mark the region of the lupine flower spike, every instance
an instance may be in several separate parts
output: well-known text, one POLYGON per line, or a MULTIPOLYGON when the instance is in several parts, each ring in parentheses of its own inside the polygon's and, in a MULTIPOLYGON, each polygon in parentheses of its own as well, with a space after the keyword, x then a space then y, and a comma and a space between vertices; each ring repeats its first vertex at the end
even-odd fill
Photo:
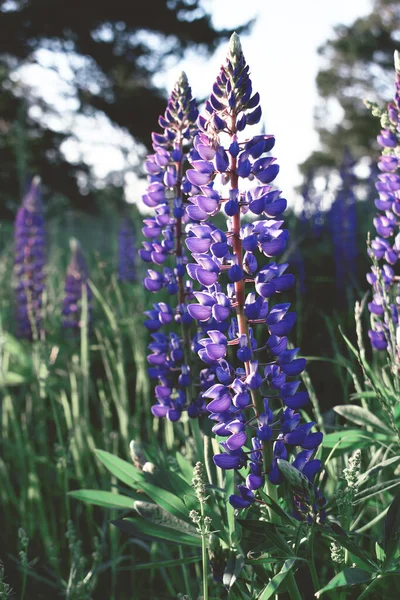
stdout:
MULTIPOLYGON (((205 108, 206 113, 198 119, 200 130, 194 141, 195 152, 190 157, 192 168, 187 171, 188 180, 201 191, 191 196, 187 214, 196 223, 188 226, 187 247, 192 251, 194 262, 187 264, 188 274, 203 288, 194 294, 198 302, 188 305, 189 314, 202 323, 205 336, 199 340, 199 355, 207 365, 216 365, 217 382, 204 392, 215 434, 226 438, 221 444, 222 452, 214 456, 215 465, 223 469, 248 469, 247 479, 238 488, 239 493, 230 497, 231 504, 238 509, 249 507, 255 500, 257 492, 264 484, 266 475, 272 487, 284 480, 277 459, 289 461, 290 455, 296 454, 292 466, 311 484, 322 463, 313 456, 322 439, 322 433, 312 433, 313 422, 301 424, 299 409, 308 403, 308 393, 301 389, 298 377, 305 367, 306 360, 298 357, 298 348, 290 349, 287 337, 297 319, 288 302, 279 302, 279 295, 292 287, 295 278, 287 272, 288 264, 278 263, 276 259, 286 248, 288 237, 281 217, 288 203, 271 184, 280 170, 275 159, 268 154, 276 142, 272 135, 248 136, 247 129, 261 120, 260 94, 254 93, 238 35, 232 34, 227 61, 221 69, 205 108), (223 210, 227 218, 227 231, 221 230, 211 221, 223 210)), ((296 511, 296 516, 313 520, 321 518, 323 501, 314 494, 307 507, 296 511)))
POLYGON ((151 408, 155 417, 166 417, 171 421, 178 421, 185 409, 190 417, 198 417, 205 403, 194 387, 194 383, 198 383, 200 391, 209 385, 208 368, 196 373, 192 363, 194 357, 201 364, 191 347, 197 347, 197 341, 191 339, 191 324, 194 320, 187 310, 187 301, 193 297, 191 281, 186 274, 185 265, 187 261, 183 241, 185 234, 184 229, 190 218, 184 211, 188 193, 197 193, 200 189, 188 180, 184 173, 187 162, 187 155, 191 152, 193 135, 196 130, 195 123, 198 113, 186 75, 182 73, 170 97, 164 116, 158 118, 164 133, 152 133, 154 154, 148 156, 145 166, 148 175, 149 185, 143 199, 144 203, 155 210, 155 217, 145 219, 143 233, 148 239, 139 253, 143 260, 158 267, 164 264, 163 270, 149 269, 144 280, 144 287, 155 294, 164 288, 170 296, 170 302, 156 302, 151 310, 147 311, 145 325, 151 334, 152 340, 149 346, 151 353, 148 357, 150 377, 158 381, 154 392, 158 403, 151 408), (173 326, 177 323, 180 327, 180 334, 176 333, 173 326))
POLYGON ((30 339, 39 337, 42 324, 42 301, 45 279, 45 228, 41 195, 40 190, 40 178, 34 176, 16 216, 14 231, 15 243, 15 271, 17 302, 16 318, 17 322, 17 336, 30 339))
POLYGON ((77 334, 83 325, 83 298, 85 294, 87 305, 87 321, 89 326, 92 316, 91 300, 92 294, 88 282, 88 272, 86 262, 82 253, 79 242, 75 239, 70 239, 71 258, 67 270, 65 285, 65 293, 62 312, 63 317, 62 322, 63 327, 77 334))
POLYGON ((133 225, 131 219, 125 216, 121 221, 119 232, 119 252, 118 275, 120 282, 134 283, 137 279, 136 270, 136 250, 135 235, 133 225))
POLYGON ((389 350, 393 364, 398 366, 400 362, 399 351, 399 340, 400 336, 399 323, 400 304, 399 279, 395 272, 400 256, 400 233, 399 228, 400 206, 400 141, 399 134, 400 112, 400 61, 399 53, 395 51, 395 67, 396 75, 394 100, 388 103, 387 110, 380 114, 381 118, 382 129, 377 138, 379 144, 382 148, 382 153, 377 165, 381 173, 375 186, 379 195, 374 204, 379 211, 373 221, 377 235, 371 242, 369 252, 374 264, 367 278, 373 289, 373 300, 368 304, 371 315, 371 327, 369 334, 372 347, 376 350, 389 350))

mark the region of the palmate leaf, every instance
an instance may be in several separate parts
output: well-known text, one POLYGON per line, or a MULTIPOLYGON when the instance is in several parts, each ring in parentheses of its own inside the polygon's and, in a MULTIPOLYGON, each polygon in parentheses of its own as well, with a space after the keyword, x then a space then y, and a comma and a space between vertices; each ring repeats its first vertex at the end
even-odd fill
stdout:
POLYGON ((229 590, 233 585, 237 579, 244 565, 244 555, 231 553, 228 559, 226 567, 224 571, 223 578, 223 583, 225 587, 229 590))
POLYGON ((164 510, 181 519, 188 522, 191 522, 188 509, 182 500, 177 496, 168 491, 158 487, 157 486, 146 481, 147 482, 142 483, 140 487, 150 498, 164 510))
POLYGON ((297 525, 294 519, 279 506, 271 497, 266 494, 261 490, 258 490, 263 500, 267 505, 270 508, 280 517, 282 521, 291 526, 297 525))
POLYGON ((362 407, 355 405, 348 405, 344 406, 338 405, 333 408, 334 411, 348 420, 358 425, 368 427, 366 426, 371 426, 375 429, 385 433, 392 434, 391 430, 383 421, 368 410, 362 407))
POLYGON ((355 495, 355 499, 354 503, 359 504, 360 502, 364 502, 368 500, 378 494, 382 493, 400 485, 400 479, 395 479, 379 483, 375 485, 365 489, 355 495))
POLYGON ((293 553, 289 545, 284 538, 275 524, 269 522, 250 519, 237 519, 237 521, 244 529, 248 530, 254 534, 260 536, 267 538, 270 543, 272 548, 276 551, 280 551, 281 554, 286 557, 292 557, 293 553))
POLYGON ((118 508, 128 510, 134 510, 134 500, 140 500, 141 498, 140 494, 134 494, 130 497, 108 491, 103 491, 87 489, 82 489, 69 492, 68 495, 76 499, 92 505, 100 506, 106 508, 118 508))
POLYGON ((95 452, 97 456, 102 463, 109 471, 113 475, 119 480, 126 484, 129 487, 136 490, 145 480, 142 472, 135 467, 130 463, 121 459, 106 451, 96 449, 95 452))
POLYGON ((174 559, 159 561, 157 560, 146 563, 140 563, 128 566, 130 571, 138 571, 142 570, 163 568, 179 566, 187 564, 191 564, 201 562, 201 555, 195 556, 182 557, 178 559, 174 559))
POLYGON ((176 474, 174 474, 179 480, 176 484, 177 490, 177 495, 154 484, 149 481, 150 478, 159 483, 158 478, 158 471, 152 476, 139 470, 131 464, 105 451, 100 450, 96 450, 96 454, 101 461, 112 474, 121 481, 130 487, 136 490, 140 489, 150 498, 162 508, 177 517, 190 522, 189 511, 180 496, 183 492, 192 491, 185 481, 176 474))
POLYGON ((365 583, 369 583, 373 578, 370 573, 367 572, 362 569, 356 567, 354 568, 346 568, 331 579, 329 583, 316 593, 315 595, 318 599, 319 597, 326 592, 345 587, 352 586, 365 583))
MULTIPOLYGON (((372 561, 368 555, 364 553, 360 546, 350 538, 345 530, 336 523, 332 523, 330 532, 328 529, 326 532, 328 536, 332 538, 349 551, 352 556, 352 560, 357 564, 357 566, 370 573, 375 573, 378 569, 378 565, 372 561)), ((323 529, 323 533, 325 533, 323 529)))
POLYGON ((280 571, 275 575, 257 598, 257 600, 267 600, 273 596, 288 574, 293 567, 296 559, 294 558, 290 558, 285 561, 280 571))
POLYGON ((378 444, 389 445, 391 442, 391 437, 383 433, 363 431, 364 430, 342 429, 344 430, 335 432, 325 435, 322 444, 324 448, 331 449, 337 445, 335 453, 354 451, 357 449, 370 446, 373 443, 378 444))
POLYGON ((400 456, 395 456, 384 460, 378 464, 372 467, 363 473, 358 477, 358 487, 362 486, 368 479, 378 473, 384 468, 390 465, 400 461, 400 456))
POLYGON ((125 518, 123 519, 111 521, 111 523, 124 532, 132 536, 140 538, 155 540, 199 547, 201 546, 201 539, 198 534, 182 531, 176 528, 169 527, 158 523, 154 523, 148 519, 138 518, 125 518))

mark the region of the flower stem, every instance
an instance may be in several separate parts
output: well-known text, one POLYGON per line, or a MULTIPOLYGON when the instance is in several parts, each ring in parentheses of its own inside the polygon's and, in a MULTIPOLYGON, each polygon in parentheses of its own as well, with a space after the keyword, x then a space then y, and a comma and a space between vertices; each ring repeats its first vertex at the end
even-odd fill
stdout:
POLYGON ((202 568, 203 590, 203 600, 208 600, 208 559, 207 546, 206 535, 204 529, 204 505, 202 502, 200 503, 202 524, 203 531, 201 536, 202 544, 202 568))
POLYGON ((314 524, 311 528, 309 539, 309 551, 310 557, 309 564, 310 572, 315 592, 321 589, 320 583, 315 564, 314 546, 315 530, 314 524))
POLYGON ((290 571, 286 578, 287 584, 287 590, 291 599, 292 600, 303 600, 296 582, 294 575, 292 571, 290 571))

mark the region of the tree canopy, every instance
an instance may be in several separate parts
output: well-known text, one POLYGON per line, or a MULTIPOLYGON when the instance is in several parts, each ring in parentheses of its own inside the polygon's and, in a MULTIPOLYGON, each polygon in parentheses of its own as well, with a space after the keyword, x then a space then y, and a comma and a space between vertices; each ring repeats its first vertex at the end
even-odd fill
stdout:
POLYGON ((372 165, 376 160, 379 152, 376 137, 380 128, 379 121, 364 104, 364 99, 383 104, 394 95, 394 76, 393 57, 394 51, 400 45, 400 2, 396 0, 375 0, 371 14, 357 19, 350 25, 340 25, 335 28, 334 37, 326 42, 318 51, 326 63, 317 76, 317 88, 321 99, 316 111, 316 125, 320 140, 321 148, 313 153, 301 166, 302 173, 327 174, 342 163, 346 147, 350 148, 355 159, 369 158, 372 165))
MULTIPOLYGON (((188 48, 196 48, 205 53, 211 53, 219 43, 231 36, 232 30, 214 30, 210 17, 202 7, 200 0, 156 0, 138 3, 133 0, 71 0, 64 2, 53 0, 0 0, 0 149, 2 186, 0 216, 12 215, 15 199, 19 198, 26 173, 39 173, 48 189, 67 197, 74 206, 94 207, 90 167, 80 160, 73 164, 67 161, 60 147, 70 134, 50 127, 49 123, 54 107, 28 87, 16 82, 15 75, 19 68, 39 62, 40 51, 47 51, 67 58, 72 77, 75 100, 79 113, 90 116, 99 111, 132 136, 138 142, 147 146, 158 115, 163 111, 166 99, 166 91, 156 88, 152 75, 165 69, 171 57, 180 57, 188 48), (40 107, 40 118, 32 117, 31 106, 40 107), (89 182, 83 190, 78 180, 89 182)), ((236 29, 240 32, 249 27, 248 23, 236 29)))

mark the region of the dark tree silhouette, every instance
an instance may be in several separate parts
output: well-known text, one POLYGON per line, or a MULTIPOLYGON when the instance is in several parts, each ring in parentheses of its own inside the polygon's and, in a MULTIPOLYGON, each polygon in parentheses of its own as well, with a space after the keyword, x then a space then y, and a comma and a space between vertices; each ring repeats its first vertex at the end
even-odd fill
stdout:
POLYGON ((380 126, 379 121, 364 104, 365 99, 383 104, 393 96, 393 51, 400 46, 400 0, 375 0, 372 6, 372 12, 368 16, 356 19, 350 26, 340 25, 335 28, 335 36, 329 40, 318 50, 327 65, 318 72, 317 85, 321 100, 316 112, 316 126, 320 137, 321 149, 314 152, 300 167, 304 174, 313 172, 315 176, 323 174, 327 176, 333 169, 337 170, 343 158, 345 147, 349 147, 356 160, 366 157, 370 159, 371 164, 375 163, 379 152, 376 139, 380 126), (339 104, 341 111, 337 110, 339 104))
MULTIPOLYGON (((151 132, 166 102, 166 91, 158 89, 152 81, 153 74, 165 69, 171 57, 180 57, 188 48, 196 48, 206 56, 231 35, 232 30, 214 30, 210 16, 203 10, 199 0, 154 0, 140 3, 135 0, 9 0, 0 0, 0 165, 3 186, 0 195, 0 217, 13 211, 13 199, 20 194, 25 172, 40 172, 44 186, 67 197, 74 206, 83 205, 88 209, 95 206, 89 168, 84 164, 68 164, 59 147, 66 138, 65 133, 55 132, 46 125, 46 117, 53 109, 41 98, 34 97, 32 91, 14 84, 12 75, 19 67, 36 63, 38 59, 37 51, 45 49, 71 58, 69 65, 73 72, 73 83, 81 114, 89 115, 101 111, 113 122, 131 134, 140 144, 149 145, 151 132), (42 115, 40 121, 32 119, 28 108, 41 103, 42 115), (88 182, 84 197, 77 181, 78 177, 88 182)), ((240 32, 249 27, 248 23, 236 29, 240 32)))

